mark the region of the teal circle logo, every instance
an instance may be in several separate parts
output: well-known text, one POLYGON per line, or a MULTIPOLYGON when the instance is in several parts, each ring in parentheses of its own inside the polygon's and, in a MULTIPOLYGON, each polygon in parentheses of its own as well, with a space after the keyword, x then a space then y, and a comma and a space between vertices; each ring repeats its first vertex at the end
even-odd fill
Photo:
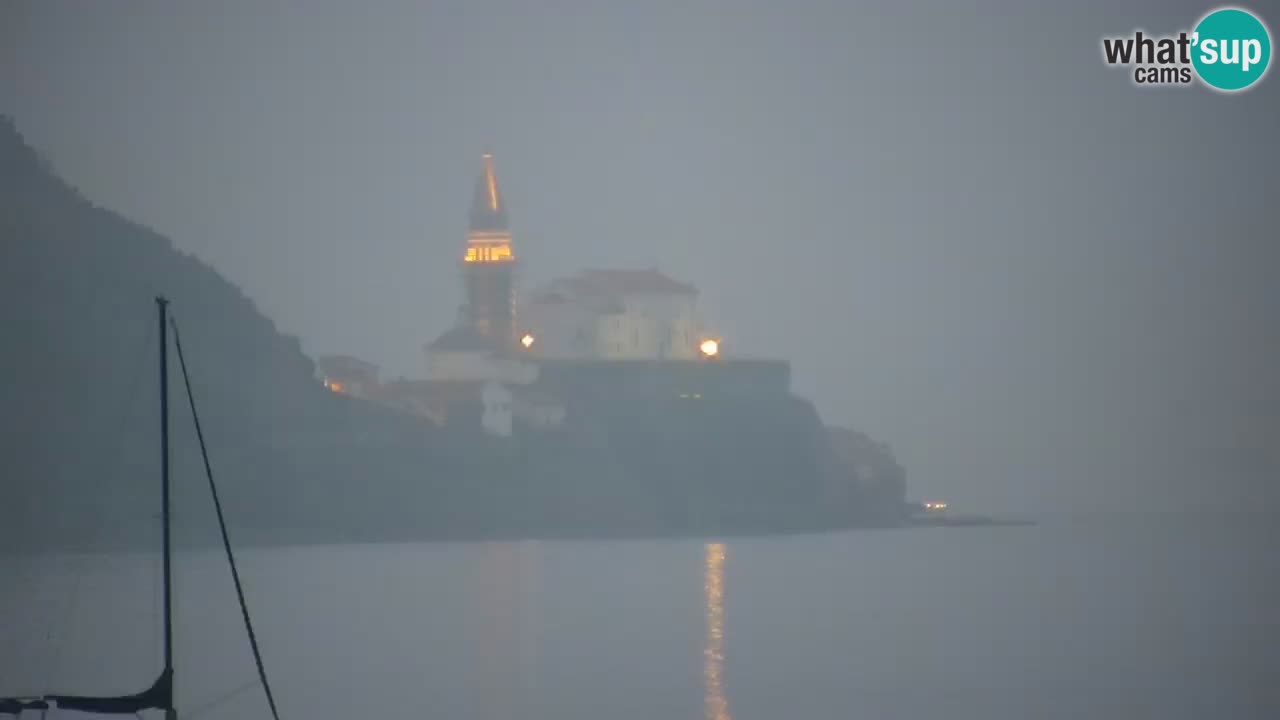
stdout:
POLYGON ((1269 65, 1271 46, 1269 34, 1263 23, 1250 12, 1235 8, 1222 8, 1204 17, 1195 28, 1193 38, 1193 65, 1201 80, 1213 88, 1225 91, 1237 91, 1250 87, 1264 75, 1269 65))

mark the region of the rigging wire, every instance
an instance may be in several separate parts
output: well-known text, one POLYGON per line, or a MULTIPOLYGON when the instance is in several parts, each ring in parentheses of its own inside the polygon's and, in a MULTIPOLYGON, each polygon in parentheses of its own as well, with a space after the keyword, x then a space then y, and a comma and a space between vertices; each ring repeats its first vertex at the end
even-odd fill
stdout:
POLYGON ((170 315, 170 325, 173 331, 174 343, 178 356, 195 429, 216 513, 225 552, 228 561, 248 638, 255 660, 259 678, 263 687, 274 720, 279 720, 279 716, 248 610, 215 482, 195 402, 176 320, 170 315))
POLYGON ((248 689, 258 686, 262 683, 259 680, 255 679, 246 682, 237 687, 230 690, 198 707, 184 712, 184 717, 188 720, 192 720, 220 707, 239 696, 248 689))

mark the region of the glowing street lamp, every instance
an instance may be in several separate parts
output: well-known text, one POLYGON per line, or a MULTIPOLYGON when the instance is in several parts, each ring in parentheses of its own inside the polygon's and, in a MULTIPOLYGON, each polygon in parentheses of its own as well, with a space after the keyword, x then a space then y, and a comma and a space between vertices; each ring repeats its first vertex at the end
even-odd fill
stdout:
POLYGON ((530 333, 525 333, 520 339, 521 345, 526 349, 530 349, 533 345, 535 341, 534 335, 530 333))
POLYGON ((713 358, 718 356, 720 351, 719 342, 717 339, 708 338, 701 341, 699 346, 699 350, 704 357, 709 358, 713 358))

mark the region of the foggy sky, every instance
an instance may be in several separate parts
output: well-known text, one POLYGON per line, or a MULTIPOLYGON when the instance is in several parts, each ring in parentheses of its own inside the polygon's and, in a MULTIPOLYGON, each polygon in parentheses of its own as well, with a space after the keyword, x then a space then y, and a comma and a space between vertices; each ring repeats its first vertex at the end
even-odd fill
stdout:
MULTIPOLYGON (((452 323, 461 289, 456 264, 481 151, 494 151, 526 287, 582 267, 655 267, 700 287, 702 311, 731 354, 790 358, 796 391, 815 400, 826 422, 854 426, 894 445, 916 497, 943 497, 968 508, 1182 508, 1273 493, 1280 466, 1280 304, 1276 190, 1280 185, 1276 69, 1248 93, 1226 97, 1203 88, 1140 89, 1100 59, 1101 36, 1189 29, 1212 5, 1182 1, 1049 3, 981 2, 486 2, 46 2, 6 2, 0 12, 0 108, 88 198, 159 230, 224 273, 311 353, 345 352, 375 361, 390 375, 422 375, 421 345, 452 323)), ((1263 7, 1274 40, 1280 11, 1263 7)))

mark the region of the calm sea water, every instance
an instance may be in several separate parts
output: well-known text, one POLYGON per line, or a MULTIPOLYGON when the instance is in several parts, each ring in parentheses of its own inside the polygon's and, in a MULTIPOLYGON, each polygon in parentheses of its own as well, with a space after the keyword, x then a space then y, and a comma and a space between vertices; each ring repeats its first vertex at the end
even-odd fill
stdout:
MULTIPOLYGON (((786 538, 701 541, 499 543, 281 548, 243 551, 242 570, 269 671, 285 718, 600 718, 744 720, 791 718, 1280 718, 1280 535, 1268 518, 1108 517, 1050 519, 1036 527, 872 531, 786 538)), ((160 663, 158 560, 151 555, 0 558, 0 694, 46 689, 92 692, 134 691, 149 683, 160 663)), ((216 553, 179 555, 176 600, 178 694, 184 718, 266 718, 226 568, 216 553)))

